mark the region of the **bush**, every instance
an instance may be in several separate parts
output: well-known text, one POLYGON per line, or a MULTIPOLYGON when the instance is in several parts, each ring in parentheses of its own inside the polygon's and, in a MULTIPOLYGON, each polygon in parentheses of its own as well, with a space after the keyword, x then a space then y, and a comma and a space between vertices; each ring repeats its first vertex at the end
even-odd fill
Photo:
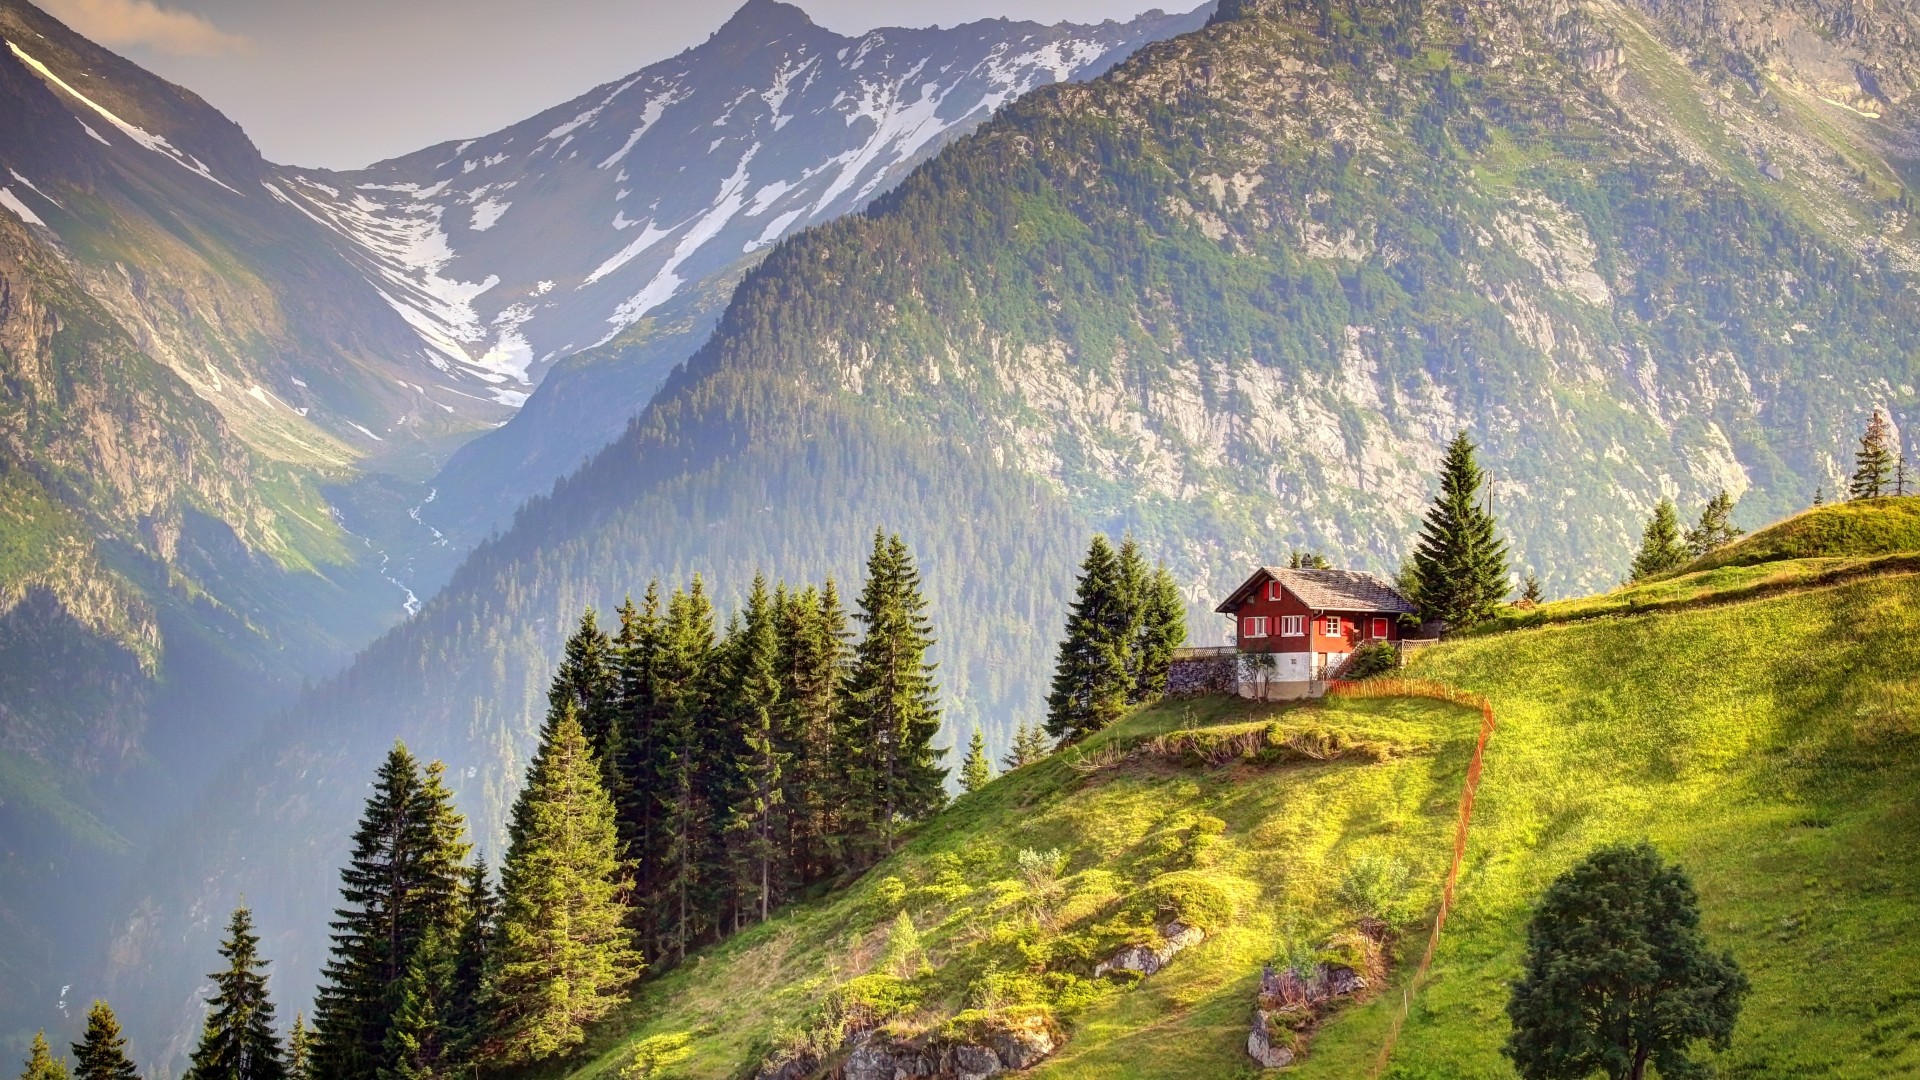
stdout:
POLYGON ((620 1080, 650 1080, 664 1075, 664 1070, 692 1056, 691 1034, 686 1031, 652 1036, 633 1045, 629 1062, 619 1073, 620 1080))
POLYGON ((1346 672, 1346 678, 1356 680, 1371 678, 1394 670, 1399 667, 1400 654, 1397 648, 1390 643, 1381 641, 1364 644, 1354 651, 1346 672))
POLYGON ((1405 862, 1393 856, 1367 853, 1356 856, 1346 867, 1336 893, 1338 899, 1360 919, 1376 921, 1396 930, 1411 915, 1407 903, 1408 883, 1412 872, 1405 862))

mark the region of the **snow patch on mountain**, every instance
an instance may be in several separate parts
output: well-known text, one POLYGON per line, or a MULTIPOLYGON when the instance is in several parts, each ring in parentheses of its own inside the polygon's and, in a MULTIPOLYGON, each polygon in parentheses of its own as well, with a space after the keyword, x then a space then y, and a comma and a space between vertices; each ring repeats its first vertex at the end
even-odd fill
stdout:
POLYGON ((0 187, 0 205, 12 212, 25 223, 46 228, 46 223, 17 197, 9 187, 0 187))
MULTIPOLYGON (((235 194, 240 193, 214 175, 199 159, 176 148, 163 137, 155 135, 123 119, 79 92, 41 62, 21 49, 17 44, 8 39, 7 46, 13 54, 42 77, 113 125, 137 145, 164 156, 185 168, 235 194)), ((93 137, 109 146, 110 142, 88 128, 93 137)))
POLYGON ((852 40, 819 27, 784 5, 750 4, 708 42, 499 132, 460 144, 450 160, 415 154, 348 175, 284 169, 268 189, 324 224, 421 339, 436 366, 452 375, 478 378, 493 401, 519 401, 554 362, 583 343, 607 341, 699 283, 737 272, 741 262, 796 231, 858 209, 939 146, 1033 87, 1102 71, 1103 62, 1205 20, 1202 14, 1080 26, 993 21, 947 30, 882 30, 852 40))

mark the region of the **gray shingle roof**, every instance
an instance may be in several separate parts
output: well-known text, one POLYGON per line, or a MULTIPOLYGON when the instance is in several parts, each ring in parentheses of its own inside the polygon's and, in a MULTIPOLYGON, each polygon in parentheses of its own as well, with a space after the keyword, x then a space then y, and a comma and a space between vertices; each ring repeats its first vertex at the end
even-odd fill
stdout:
POLYGON ((1294 569, 1264 566, 1232 593, 1216 610, 1225 614, 1235 609, 1249 589, 1270 576, 1314 610, 1377 612, 1416 614, 1418 609, 1383 578, 1363 572, 1343 570, 1294 569))

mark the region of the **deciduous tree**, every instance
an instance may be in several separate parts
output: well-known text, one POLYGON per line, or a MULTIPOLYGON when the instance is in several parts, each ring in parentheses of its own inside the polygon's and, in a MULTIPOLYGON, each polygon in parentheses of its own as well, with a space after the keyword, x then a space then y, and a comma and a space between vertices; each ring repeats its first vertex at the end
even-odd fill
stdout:
POLYGON ((1507 1011, 1514 1027, 1503 1050, 1526 1080, 1582 1080, 1597 1073, 1615 1080, 1643 1080, 1650 1065, 1661 1077, 1691 1077, 1703 1074, 1691 1055, 1696 1043, 1726 1049, 1749 984, 1729 953, 1713 954, 1701 929, 1698 898, 1685 872, 1665 862, 1649 844, 1603 846, 1551 884, 1529 923, 1523 976, 1514 983, 1507 1011))

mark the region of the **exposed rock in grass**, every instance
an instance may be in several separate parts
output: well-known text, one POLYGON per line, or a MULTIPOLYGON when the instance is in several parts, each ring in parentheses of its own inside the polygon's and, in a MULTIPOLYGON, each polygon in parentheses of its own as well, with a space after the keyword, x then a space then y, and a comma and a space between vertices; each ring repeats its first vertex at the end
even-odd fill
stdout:
POLYGON ((1384 982, 1386 967, 1385 928, 1371 921, 1359 930, 1334 936, 1321 952, 1332 957, 1300 970, 1264 966, 1247 1046, 1248 1053, 1262 1068, 1279 1068, 1295 1062, 1305 1053, 1306 1041, 1319 1022, 1339 1003, 1361 995, 1384 982))
POLYGON ((1181 951, 1204 940, 1206 935, 1204 930, 1175 920, 1160 928, 1159 933, 1161 940, 1158 945, 1136 944, 1121 950, 1111 958, 1096 965, 1093 974, 1098 978, 1115 971, 1133 972, 1143 977, 1150 976, 1161 970, 1181 951))
POLYGON ((1053 1054, 1061 1043, 1060 1033, 1047 1015, 1037 1014, 1018 1018, 994 1017, 961 1025, 959 1032, 931 1034, 908 1040, 896 1040, 883 1032, 865 1032, 856 1037, 846 1060, 834 1075, 841 1080, 898 1080, 903 1077, 925 1077, 929 1080, 979 1080, 1033 1067, 1053 1054))

